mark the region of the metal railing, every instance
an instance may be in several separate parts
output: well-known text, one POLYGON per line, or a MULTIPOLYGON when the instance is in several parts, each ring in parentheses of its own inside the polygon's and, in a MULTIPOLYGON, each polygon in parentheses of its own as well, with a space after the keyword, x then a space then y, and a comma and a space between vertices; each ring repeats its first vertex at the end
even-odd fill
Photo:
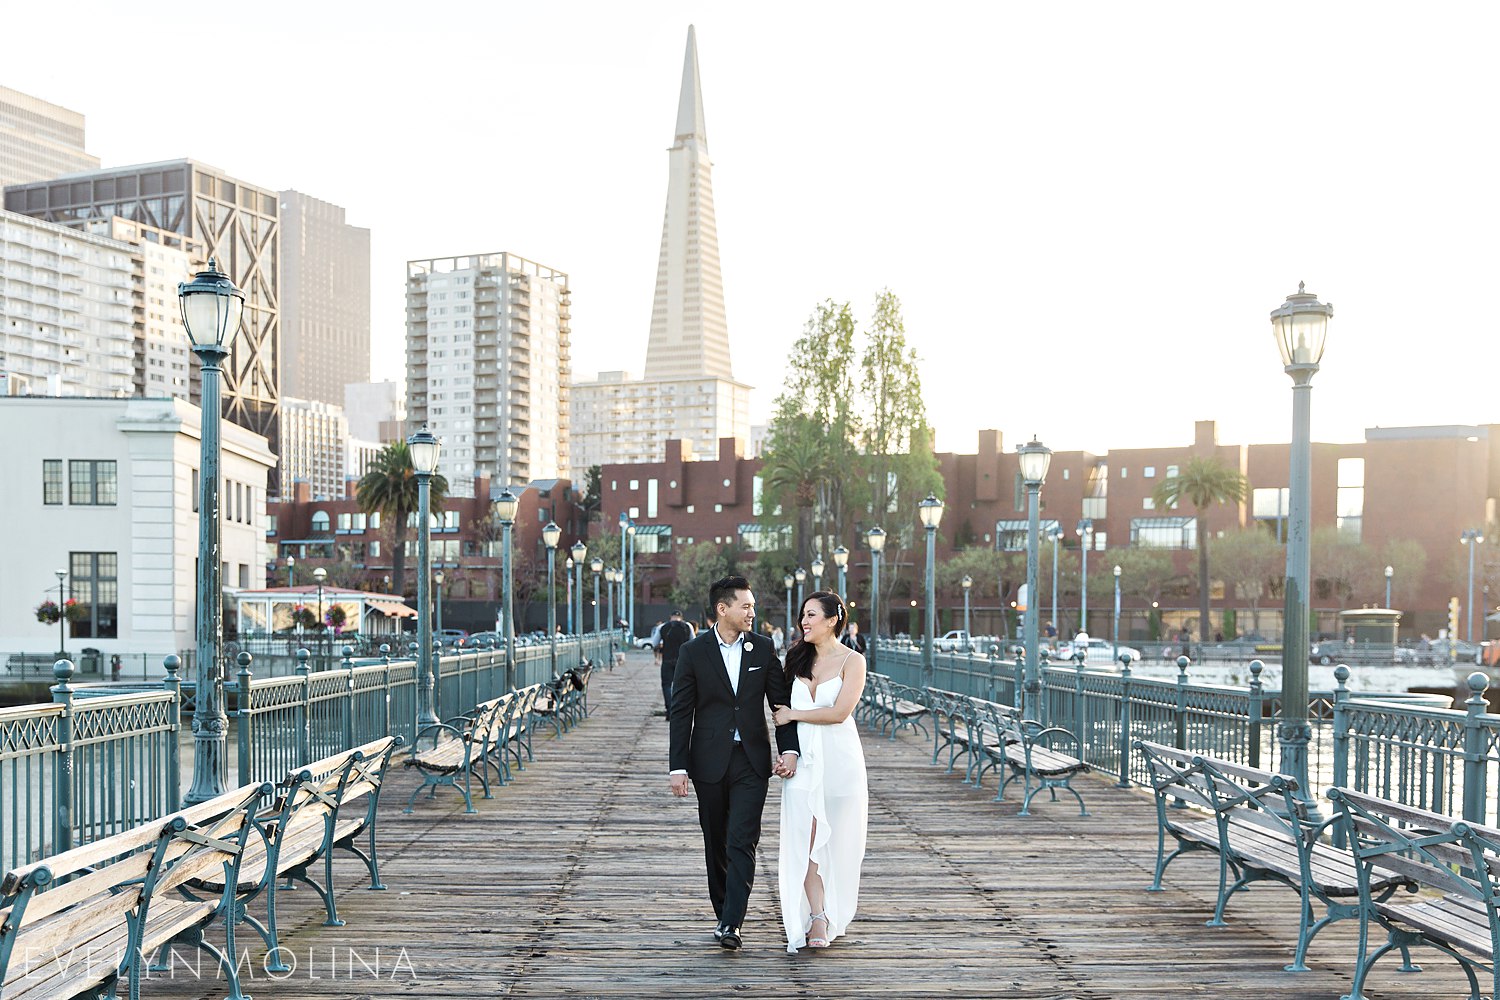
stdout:
MULTIPOLYGON (((1313 735, 1308 749, 1310 794, 1317 801, 1330 786, 1350 787, 1402 803, 1486 823, 1500 823, 1500 716, 1487 712, 1485 674, 1475 672, 1467 680, 1470 696, 1461 709, 1433 707, 1433 695, 1355 694, 1348 689, 1349 669, 1342 665, 1335 670, 1336 690, 1310 693, 1307 711, 1313 735)), ((1260 664, 1254 661, 1246 688, 1193 684, 1183 664, 1175 681, 1134 678, 1130 671, 1044 664, 1041 670, 1041 722, 1069 729, 1078 737, 1081 757, 1097 770, 1117 776, 1121 785, 1149 781, 1144 762, 1131 749, 1132 740, 1145 739, 1273 771, 1281 764, 1275 730, 1281 707, 1281 692, 1263 689, 1260 664)), ((936 654, 930 686, 1018 706, 1020 666, 1013 661, 980 655, 936 654)), ((877 657, 880 672, 919 690, 924 687, 921 653, 883 643, 877 657)))
MULTIPOLYGON (((74 687, 75 665, 60 661, 53 671, 52 702, 0 709, 0 871, 133 827, 181 807, 182 773, 193 758, 192 729, 180 723, 193 686, 178 675, 179 663, 170 656, 158 688, 120 692, 108 685, 74 687)), ((230 730, 226 735, 225 770, 242 784, 280 778, 297 766, 389 734, 414 742, 419 664, 410 656, 355 659, 351 647, 335 670, 312 670, 310 653, 299 651, 299 667, 291 676, 256 677, 254 656, 225 684, 230 730)), ((505 692, 506 674, 503 648, 444 655, 435 661, 443 715, 455 715, 505 692)), ((557 639, 557 669, 561 673, 588 661, 603 666, 620 636, 609 632, 557 639)), ((553 680, 551 644, 517 647, 515 684, 522 686, 553 680)))

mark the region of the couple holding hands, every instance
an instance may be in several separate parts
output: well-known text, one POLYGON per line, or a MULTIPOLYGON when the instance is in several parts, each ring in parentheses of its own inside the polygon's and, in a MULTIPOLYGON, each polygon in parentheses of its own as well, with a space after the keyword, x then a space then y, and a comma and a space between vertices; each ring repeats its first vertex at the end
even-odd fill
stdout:
POLYGON ((669 700, 671 792, 680 797, 696 792, 705 850, 710 898, 718 921, 713 936, 725 949, 738 950, 753 879, 762 814, 771 774, 782 778, 778 882, 788 951, 825 947, 844 932, 855 913, 866 835, 868 793, 863 755, 853 716, 866 680, 864 656, 840 642, 849 617, 841 596, 820 590, 803 601, 783 667, 770 641, 753 633, 756 601, 746 578, 734 575, 715 582, 708 596, 716 624, 680 648, 669 700), (763 705, 771 707, 779 753, 773 760, 763 705))

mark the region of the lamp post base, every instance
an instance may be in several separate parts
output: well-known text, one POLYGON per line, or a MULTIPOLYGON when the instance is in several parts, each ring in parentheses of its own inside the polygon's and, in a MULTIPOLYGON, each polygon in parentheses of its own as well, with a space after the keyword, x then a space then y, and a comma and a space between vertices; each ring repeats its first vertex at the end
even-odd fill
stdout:
POLYGON ((1309 820, 1315 823, 1321 821, 1316 800, 1309 785, 1309 758, 1308 754, 1311 738, 1311 726, 1305 721, 1279 722, 1277 729, 1277 738, 1280 749, 1280 762, 1279 773, 1295 780, 1297 784, 1295 797, 1304 804, 1309 820))
POLYGON ((228 715, 218 715, 203 719, 195 716, 192 722, 194 742, 193 778, 191 787, 183 797, 183 805, 191 805, 211 800, 225 792, 223 777, 226 761, 225 749, 228 715))

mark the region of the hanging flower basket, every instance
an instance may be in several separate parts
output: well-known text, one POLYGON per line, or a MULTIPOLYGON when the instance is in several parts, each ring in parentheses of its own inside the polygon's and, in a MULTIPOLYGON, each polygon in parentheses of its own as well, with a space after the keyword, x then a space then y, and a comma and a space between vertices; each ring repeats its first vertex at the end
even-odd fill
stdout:
POLYGON ((68 599, 61 607, 55 602, 49 599, 44 601, 34 609, 37 620, 44 624, 56 624, 63 618, 70 622, 86 621, 89 615, 88 607, 72 599, 68 599))

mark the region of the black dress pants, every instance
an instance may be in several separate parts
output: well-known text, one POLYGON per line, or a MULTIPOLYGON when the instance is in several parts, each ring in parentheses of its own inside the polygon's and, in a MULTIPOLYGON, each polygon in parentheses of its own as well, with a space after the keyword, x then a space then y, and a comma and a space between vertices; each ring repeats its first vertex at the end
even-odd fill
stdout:
POLYGON ((737 928, 743 923, 754 878, 757 848, 761 830, 761 821, 769 781, 754 770, 741 743, 735 743, 725 775, 720 782, 693 781, 698 800, 700 823, 704 837, 709 892, 716 916, 722 924, 737 928))

